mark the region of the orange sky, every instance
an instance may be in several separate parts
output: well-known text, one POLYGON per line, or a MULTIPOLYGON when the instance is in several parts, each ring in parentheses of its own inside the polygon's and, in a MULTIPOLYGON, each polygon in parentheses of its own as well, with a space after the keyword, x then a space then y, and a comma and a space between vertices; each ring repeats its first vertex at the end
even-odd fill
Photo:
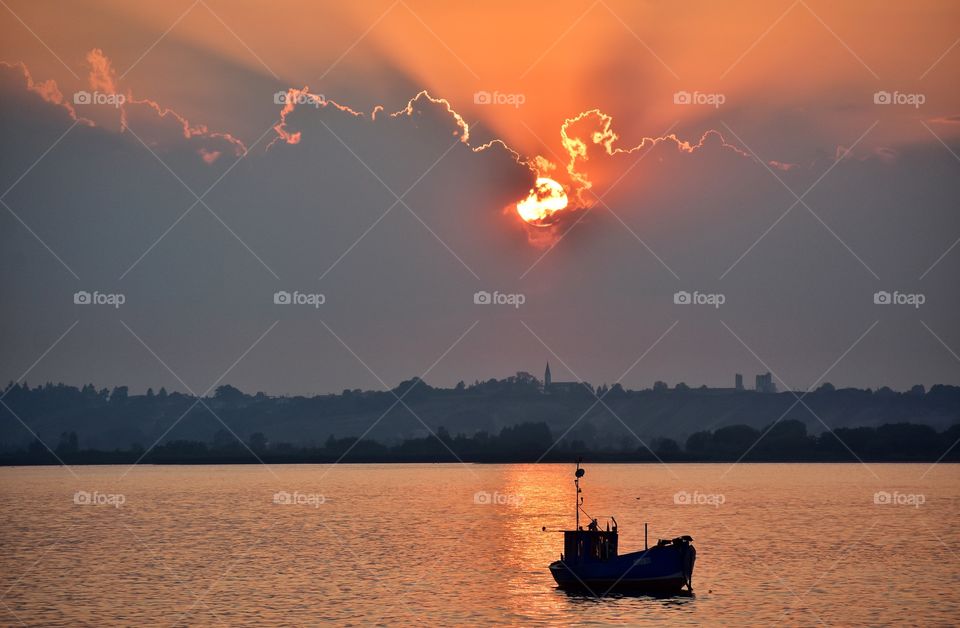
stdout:
MULTIPOLYGON (((211 184, 249 146, 260 156, 239 164, 213 205, 230 208, 228 245, 250 241, 235 252, 268 282, 311 268, 313 281, 379 219, 370 213, 396 202, 373 174, 404 191, 449 147, 462 119, 470 124, 470 147, 452 151, 413 191, 411 201, 424 218, 373 230, 364 247, 394 256, 388 266, 407 277, 432 276, 455 291, 480 276, 505 290, 515 282, 539 296, 546 319, 570 306, 563 290, 600 290, 602 297, 585 299, 581 315, 620 316, 625 329, 636 327, 636 312, 672 317, 672 303, 656 290, 703 289, 712 282, 742 281, 746 294, 774 295, 784 272, 808 271, 780 300, 785 318, 797 316, 789 296, 822 289, 821 276, 850 273, 837 301, 866 288, 860 283, 905 272, 949 281, 948 265, 956 258, 956 156, 960 114, 960 3, 931 1, 906 4, 822 1, 641 3, 612 1, 457 3, 413 0, 346 3, 171 0, 161 3, 102 1, 79 3, 9 0, 0 7, 0 61, 24 61, 36 84, 24 98, 22 76, 8 67, 7 139, 12 184, 69 126, 63 109, 36 107, 36 85, 52 79, 68 102, 77 90, 99 89, 132 96, 130 106, 83 109, 102 129, 77 128, 54 152, 15 188, 13 210, 29 209, 24 222, 85 277, 96 267, 116 280, 183 211, 160 192, 180 185, 137 140, 159 152, 190 185, 211 184), (409 114, 368 125, 338 111, 297 110, 287 131, 304 136, 302 144, 265 153, 282 107, 273 98, 305 86, 353 111, 395 113, 426 89, 409 114), (563 185, 578 207, 536 234, 508 210, 526 195, 535 175, 517 161, 529 160, 563 185), (111 247, 124 247, 121 261, 91 255, 73 242, 81 215, 111 247), (922 96, 922 106, 877 104, 874 96, 883 92, 922 96), (43 171, 72 182, 85 199, 62 198, 70 186, 41 186, 43 171), (542 264, 537 260, 581 217, 589 217, 542 264), (832 170, 806 208, 793 199, 832 170), (120 184, 152 182, 143 199, 120 184), (498 138, 516 152, 478 150, 498 138), (129 202, 137 200, 135 212, 101 215, 129 202), (610 207, 582 210, 607 193, 610 207), (125 115, 137 137, 117 133, 125 115), (623 296, 626 283, 645 286, 639 294, 623 296), (346 150, 354 143, 370 170, 346 150), (571 173, 568 150, 580 151, 571 173), (750 159, 754 152, 775 176, 750 159), (686 105, 683 94, 706 101, 686 105), (338 143, 329 126, 348 140, 338 143)), ((595 360, 593 371, 615 378, 602 347, 618 350, 623 339, 604 324, 593 337, 563 318, 552 333, 571 340, 571 351, 595 360)), ((677 352, 673 372, 705 381, 730 365, 690 358, 704 343, 691 341, 691 352, 677 352)), ((829 319, 816 331, 819 357, 803 364, 804 376, 816 377, 819 358, 829 364, 844 332, 829 319)), ((381 285, 352 252, 326 281, 381 285)), ((394 374, 406 377, 405 348, 356 325, 377 354, 395 356, 394 374)), ((163 282, 169 258, 156 251, 124 281, 163 282)), ((476 372, 497 373, 522 357, 502 355, 476 372)), ((877 383, 865 371, 884 361, 871 358, 854 370, 856 381, 877 383)), ((933 362, 922 381, 943 381, 947 366, 933 362)), ((807 338, 781 354, 809 353, 807 338)), ((400 312, 418 324, 420 311, 400 312)))
MULTIPOLYGON (((398 108, 421 87, 450 100, 462 114, 526 154, 559 151, 559 129, 564 119, 596 107, 614 116, 618 133, 631 145, 675 126, 695 139, 718 119, 762 121, 786 106, 816 120, 817 132, 810 142, 843 144, 852 128, 865 128, 869 120, 889 118, 869 140, 876 144, 931 140, 923 126, 873 107, 869 97, 878 89, 925 92, 928 101, 918 116, 928 120, 957 113, 959 49, 955 48, 960 9, 956 3, 928 1, 909 4, 790 2, 685 3, 581 2, 459 4, 437 1, 342 3, 285 2, 278 6, 250 1, 137 3, 106 0, 85 4, 57 5, 55 12, 47 2, 10 2, 10 7, 30 29, 7 11, 0 12, 3 31, 0 59, 25 61, 39 78, 73 79, 53 53, 80 76, 86 52, 95 47, 103 49, 121 75, 136 64, 121 81, 140 95, 160 99, 211 125, 223 120, 240 136, 255 134, 233 73, 211 74, 188 61, 199 53, 286 86, 304 86, 364 110, 380 102, 398 108), (672 94, 679 90, 725 93, 722 111, 673 105, 672 94), (474 106, 473 95, 478 90, 524 95, 524 105, 474 106), (398 80, 411 84, 404 95, 398 80)), ((792 146, 776 158, 801 160, 807 147, 792 146)), ((940 125, 942 134, 955 133, 958 125, 940 125)))
POLYGON ((395 1, 346 5, 293 1, 277 6, 253 1, 138 3, 103 0, 82 6, 16 2, 0 15, 4 33, 0 60, 25 62, 38 82, 52 77, 67 95, 87 81, 92 50, 100 49, 112 65, 116 89, 174 110, 192 125, 218 130, 250 145, 274 123, 279 111, 271 96, 278 90, 303 87, 356 111, 370 112, 378 105, 395 112, 422 89, 446 101, 470 126, 473 146, 500 138, 525 160, 536 160, 538 174, 558 179, 576 205, 590 205, 603 190, 626 174, 632 159, 611 159, 610 154, 628 154, 645 140, 671 134, 694 145, 710 130, 720 131, 726 141, 780 168, 812 163, 818 156, 839 154, 855 143, 863 155, 911 144, 940 142, 960 132, 960 83, 954 80, 960 61, 955 25, 960 23, 960 4, 932 1, 912 4, 909 8, 856 1, 843 4, 740 2, 722 6, 702 1, 681 6, 637 2, 485 3, 482 7, 437 1, 395 1), (922 94, 923 107, 877 106, 874 95, 879 91, 922 94), (677 93, 705 94, 720 104, 677 104, 677 93), (577 140, 563 141, 564 127, 577 140))

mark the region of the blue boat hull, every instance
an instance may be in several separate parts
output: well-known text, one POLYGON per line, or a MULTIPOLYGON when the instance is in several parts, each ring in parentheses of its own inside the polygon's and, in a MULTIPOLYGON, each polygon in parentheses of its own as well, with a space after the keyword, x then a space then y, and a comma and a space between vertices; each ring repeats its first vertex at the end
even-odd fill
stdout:
POLYGON ((696 550, 687 543, 652 547, 646 550, 618 556, 605 560, 583 561, 575 563, 555 561, 549 568, 558 585, 565 589, 580 589, 600 596, 610 592, 622 592, 626 591, 665 594, 679 593, 685 585, 692 590, 692 574, 696 550))

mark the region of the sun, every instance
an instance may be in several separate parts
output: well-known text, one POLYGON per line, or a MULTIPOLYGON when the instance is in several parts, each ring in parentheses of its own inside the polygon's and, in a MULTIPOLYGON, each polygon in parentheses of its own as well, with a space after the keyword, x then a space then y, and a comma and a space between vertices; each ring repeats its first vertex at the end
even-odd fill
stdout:
POLYGON ((538 226, 545 226, 550 224, 550 218, 554 213, 567 207, 568 199, 565 191, 562 185, 552 179, 540 176, 526 198, 516 204, 516 209, 521 218, 528 223, 538 226))

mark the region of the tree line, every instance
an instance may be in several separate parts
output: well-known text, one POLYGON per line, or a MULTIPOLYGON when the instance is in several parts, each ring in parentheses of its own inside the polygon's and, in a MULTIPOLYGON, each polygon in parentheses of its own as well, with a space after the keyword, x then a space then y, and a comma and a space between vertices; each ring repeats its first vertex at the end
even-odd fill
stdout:
POLYGON ((879 427, 841 428, 812 436, 801 421, 783 420, 759 429, 740 424, 693 433, 682 445, 669 438, 617 448, 593 449, 583 441, 566 438, 556 439, 546 423, 524 423, 506 427, 496 434, 481 431, 472 435, 451 435, 443 426, 426 437, 406 439, 394 445, 353 437, 337 438, 331 435, 322 446, 302 446, 272 441, 261 431, 242 439, 227 430, 218 431, 210 442, 187 440, 168 441, 147 449, 140 446, 109 451, 80 448, 76 432, 64 432, 53 449, 36 439, 26 447, 0 453, 0 465, 98 464, 185 464, 268 463, 481 462, 566 462, 579 456, 591 461, 626 462, 845 462, 864 461, 909 462, 960 461, 960 423, 940 432, 929 426, 907 423, 887 424, 879 427))
MULTIPOLYGON (((544 422, 554 434, 582 442, 584 451, 618 450, 622 442, 636 442, 635 435, 652 444, 658 438, 676 440, 678 451, 687 452, 688 437, 711 426, 742 425, 758 432, 777 419, 802 421, 816 430, 821 423, 839 429, 906 423, 931 426, 941 431, 960 421, 960 388, 946 385, 915 386, 908 390, 835 388, 827 383, 805 395, 801 405, 792 392, 769 393, 658 382, 648 389, 630 390, 620 384, 545 386, 535 376, 522 372, 510 377, 437 388, 418 378, 408 379, 390 390, 347 389, 339 393, 308 396, 273 396, 260 392, 251 395, 229 385, 219 386, 213 394, 201 397, 160 388, 134 394, 126 386, 107 388, 84 385, 11 383, 5 388, 0 413, 0 455, 26 449, 35 437, 55 448, 62 433, 77 433, 78 449, 104 451, 149 449, 154 442, 189 441, 213 446, 214 436, 226 425, 245 439, 258 432, 269 433, 271 441, 313 451, 323 451, 329 435, 338 440, 365 433, 369 425, 375 428, 366 436, 390 448, 403 447, 402 442, 427 435, 426 426, 445 426, 451 434, 498 434, 505 426, 544 422)), ((689 452, 707 456, 694 441, 689 452)))

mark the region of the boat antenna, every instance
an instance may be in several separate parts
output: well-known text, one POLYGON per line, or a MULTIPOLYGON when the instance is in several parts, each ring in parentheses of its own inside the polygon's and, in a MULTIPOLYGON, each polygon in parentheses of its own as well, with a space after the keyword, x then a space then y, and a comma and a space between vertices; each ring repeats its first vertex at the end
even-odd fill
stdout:
POLYGON ((576 505, 575 509, 576 515, 576 530, 580 530, 579 521, 579 516, 583 500, 579 483, 581 478, 585 475, 585 470, 579 466, 582 461, 582 457, 578 457, 576 464, 575 480, 576 494, 576 505))

